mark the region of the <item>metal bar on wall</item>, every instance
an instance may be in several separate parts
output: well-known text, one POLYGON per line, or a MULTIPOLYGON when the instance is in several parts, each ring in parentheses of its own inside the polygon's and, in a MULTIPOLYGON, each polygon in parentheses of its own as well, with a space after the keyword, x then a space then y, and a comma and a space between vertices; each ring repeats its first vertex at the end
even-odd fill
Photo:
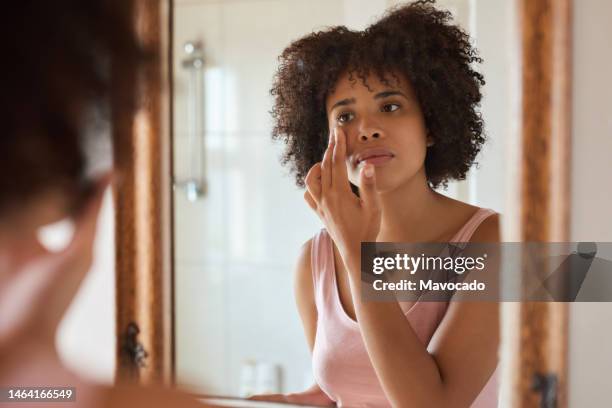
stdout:
POLYGON ((172 383, 174 374, 173 341, 173 290, 172 261, 171 128, 170 57, 172 4, 171 0, 134 0, 132 18, 135 31, 144 48, 155 56, 153 60, 136 67, 126 67, 125 71, 132 73, 123 77, 122 92, 132 92, 136 100, 133 111, 113 109, 115 167, 120 177, 115 186, 116 235, 117 379, 146 383, 172 383))

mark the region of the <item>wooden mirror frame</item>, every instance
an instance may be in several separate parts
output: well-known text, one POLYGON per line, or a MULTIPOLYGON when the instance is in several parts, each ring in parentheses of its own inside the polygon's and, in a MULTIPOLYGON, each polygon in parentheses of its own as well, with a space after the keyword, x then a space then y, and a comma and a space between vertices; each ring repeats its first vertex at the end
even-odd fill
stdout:
MULTIPOLYGON (((520 174, 516 191, 519 201, 510 218, 519 220, 518 227, 509 241, 533 242, 568 242, 571 211, 570 181, 571 177, 571 126, 572 0, 518 0, 519 58, 521 68, 519 76, 519 106, 520 117, 518 129, 520 174)), ((568 304, 563 302, 523 302, 503 304, 502 309, 502 340, 501 351, 503 372, 502 379, 502 403, 512 407, 567 407, 568 403, 568 304)))
POLYGON ((172 125, 171 92, 172 18, 173 0, 134 0, 131 16, 136 34, 146 50, 156 54, 155 62, 132 68, 122 82, 122 92, 132 92, 138 102, 132 111, 113 109, 113 138, 124 142, 114 144, 115 166, 120 177, 115 187, 116 296, 116 322, 117 356, 116 375, 118 379, 150 383, 172 384, 174 376, 173 318, 172 192, 172 156, 171 133, 172 125))
MULTIPOLYGON (((161 63, 145 72, 134 72, 138 81, 126 79, 125 91, 137 93, 142 104, 133 112, 115 112, 114 133, 124 135, 116 140, 132 140, 131 144, 115 145, 116 164, 122 176, 115 193, 116 229, 117 346, 117 376, 145 383, 155 382, 174 383, 172 216, 171 75, 172 0, 136 0, 133 17, 134 25, 141 40, 159 53, 161 63)), ((518 26, 521 93, 520 97, 519 148, 520 175, 517 188, 518 204, 508 215, 519 221, 516 234, 508 240, 525 241, 567 241, 569 237, 570 197, 571 37, 571 0, 515 0, 519 21, 518 26)), ((514 303, 503 306, 502 323, 502 403, 514 407, 567 407, 567 351, 568 309, 565 303, 514 303), (541 382, 539 390, 534 381, 539 378, 541 382)))

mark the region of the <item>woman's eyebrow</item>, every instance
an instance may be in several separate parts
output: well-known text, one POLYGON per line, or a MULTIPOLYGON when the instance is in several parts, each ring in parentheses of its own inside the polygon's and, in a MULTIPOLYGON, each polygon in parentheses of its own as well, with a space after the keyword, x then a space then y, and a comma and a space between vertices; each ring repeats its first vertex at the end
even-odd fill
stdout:
POLYGON ((394 90, 387 90, 389 91, 384 91, 377 93, 374 97, 374 99, 382 99, 391 96, 395 96, 399 95, 403 97, 408 100, 410 99, 405 95, 405 94, 400 91, 394 90))
MULTIPOLYGON (((396 90, 388 90, 377 93, 374 97, 374 99, 382 99, 391 96, 396 96, 398 95, 403 97, 408 100, 410 100, 403 92, 396 90)), ((356 103, 356 98, 346 98, 337 102, 331 106, 330 111, 334 109, 339 106, 345 106, 356 103)))
POLYGON ((356 100, 355 98, 345 98, 335 103, 330 109, 330 111, 331 111, 337 107, 340 106, 346 106, 352 104, 353 104, 357 101, 356 100))

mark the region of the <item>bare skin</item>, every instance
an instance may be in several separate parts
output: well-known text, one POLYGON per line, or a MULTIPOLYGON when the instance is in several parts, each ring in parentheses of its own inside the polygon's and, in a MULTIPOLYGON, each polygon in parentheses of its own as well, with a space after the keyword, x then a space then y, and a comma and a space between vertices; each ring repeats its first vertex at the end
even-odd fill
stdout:
MULTIPOLYGON (((306 178, 305 200, 321 219, 334 242, 335 267, 341 301, 347 314, 360 325, 363 340, 380 382, 391 405, 405 407, 468 407, 478 394, 496 367, 499 338, 499 308, 497 303, 452 302, 427 348, 418 339, 397 302, 362 302, 360 294, 360 244, 365 241, 416 242, 447 242, 475 212, 478 208, 444 196, 429 188, 427 183, 424 164, 427 147, 435 142, 427 134, 422 113, 409 83, 403 79, 398 83, 384 84, 375 76, 367 77, 368 89, 359 81, 351 83, 345 74, 339 80, 334 92, 328 96, 326 108, 330 127, 330 143, 321 162, 313 166, 306 178), (355 159, 366 150, 375 147, 390 149, 394 158, 383 163, 359 165, 355 159), (350 189, 349 181, 360 188, 360 197, 355 196, 350 189), (370 177, 366 177, 366 170, 373 172, 370 177)), ((310 240, 303 246, 296 270, 296 300, 311 350, 316 332, 316 317, 310 260, 311 246, 310 240)), ((499 216, 487 217, 472 236, 472 242, 499 242, 499 216)), ((304 396, 307 404, 315 397, 329 404, 334 403, 315 385, 304 396)), ((299 393, 285 400, 299 401, 299 393)))
POLYGON ((109 178, 99 181, 98 192, 90 201, 83 212, 74 218, 76 233, 67 248, 57 253, 49 252, 37 242, 36 232, 39 227, 58 221, 67 216, 65 197, 60 191, 49 191, 10 214, 2 214, 0 221, 0 317, 0 385, 39 386, 74 386, 77 391, 77 401, 56 406, 85 407, 131 407, 136 406, 159 407, 199 407, 204 406, 186 395, 160 387, 145 388, 121 384, 111 387, 92 384, 82 379, 64 367, 55 348, 55 333, 63 315, 70 304, 81 282, 89 270, 93 257, 93 246, 103 191, 108 188, 109 178))

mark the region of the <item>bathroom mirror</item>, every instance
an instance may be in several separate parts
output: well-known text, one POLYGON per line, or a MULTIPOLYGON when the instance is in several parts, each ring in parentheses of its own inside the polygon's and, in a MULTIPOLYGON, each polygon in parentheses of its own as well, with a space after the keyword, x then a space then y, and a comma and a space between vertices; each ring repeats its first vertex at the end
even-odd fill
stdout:
MULTIPOLYGON (((344 25, 352 29, 362 29, 398 2, 391 0, 175 0, 173 12, 173 90, 174 314, 175 379, 178 384, 205 394, 243 396, 252 393, 301 391, 312 384, 311 359, 295 304, 293 292, 293 271, 300 247, 323 226, 304 200, 302 190, 296 187, 288 169, 279 164, 283 146, 271 140, 272 119, 269 112, 272 106, 270 91, 279 53, 291 42, 315 30, 335 25, 344 25)), ((518 73, 512 58, 516 46, 514 3, 503 0, 438 0, 438 7, 450 10, 456 20, 472 37, 484 62, 479 68, 486 80, 481 110, 489 139, 478 158, 479 167, 472 169, 465 181, 451 183, 442 193, 478 206, 491 208, 503 214, 508 210, 506 196, 513 170, 506 161, 513 141, 512 87, 518 73)))

